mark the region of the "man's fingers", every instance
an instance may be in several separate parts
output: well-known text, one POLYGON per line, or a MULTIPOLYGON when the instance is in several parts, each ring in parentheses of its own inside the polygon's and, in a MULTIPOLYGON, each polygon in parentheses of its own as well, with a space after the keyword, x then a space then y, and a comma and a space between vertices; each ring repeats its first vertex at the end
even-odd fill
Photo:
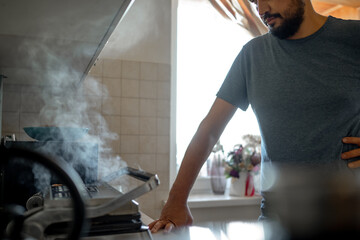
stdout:
POLYGON ((148 226, 151 230, 157 222, 159 220, 154 220, 156 221, 151 222, 148 226))
POLYGON ((351 168, 359 168, 360 166, 360 160, 356 161, 348 163, 348 167, 351 168))
POLYGON ((158 220, 154 221, 148 225, 152 233, 155 233, 159 231, 159 230, 164 228, 165 232, 171 232, 175 226, 172 222, 168 221, 161 220, 158 220))
POLYGON ((360 137, 344 137, 343 140, 344 143, 353 144, 359 145, 360 147, 360 137))
POLYGON ((341 156, 342 159, 348 159, 356 157, 359 157, 360 155, 360 148, 358 149, 353 150, 346 152, 342 153, 341 156))
POLYGON ((165 232, 169 233, 170 232, 172 231, 174 227, 175 227, 173 223, 170 222, 166 224, 165 228, 165 232))
POLYGON ((158 232, 162 227, 162 225, 163 225, 161 221, 157 221, 151 229, 151 232, 154 233, 158 232))
POLYGON ((159 220, 155 222, 151 228, 149 224, 149 226, 152 233, 156 233, 157 232, 165 226, 165 223, 163 221, 159 220))

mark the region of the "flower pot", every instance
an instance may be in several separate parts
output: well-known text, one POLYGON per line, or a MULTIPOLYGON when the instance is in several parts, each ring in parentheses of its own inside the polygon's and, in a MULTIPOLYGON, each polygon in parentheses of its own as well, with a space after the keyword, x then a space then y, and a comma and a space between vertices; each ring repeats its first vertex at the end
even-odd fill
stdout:
POLYGON ((231 178, 231 181, 229 195, 234 196, 245 196, 246 186, 247 172, 241 172, 239 178, 231 178))

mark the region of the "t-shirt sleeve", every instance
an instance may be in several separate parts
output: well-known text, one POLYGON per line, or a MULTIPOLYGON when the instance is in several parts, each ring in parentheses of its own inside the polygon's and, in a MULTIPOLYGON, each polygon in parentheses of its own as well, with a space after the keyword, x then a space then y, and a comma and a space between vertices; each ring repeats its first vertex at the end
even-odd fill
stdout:
POLYGON ((216 95, 217 97, 222 99, 243 110, 244 112, 248 108, 249 102, 247 94, 247 90, 245 74, 245 65, 244 48, 238 55, 234 61, 220 89, 216 95))

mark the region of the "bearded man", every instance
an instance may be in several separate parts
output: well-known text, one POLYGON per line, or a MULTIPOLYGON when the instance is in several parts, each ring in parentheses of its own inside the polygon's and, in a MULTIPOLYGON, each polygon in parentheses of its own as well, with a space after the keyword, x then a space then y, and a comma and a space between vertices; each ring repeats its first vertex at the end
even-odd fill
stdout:
MULTIPOLYGON (((245 45, 235 60, 208 114, 201 123, 186 152, 176 179, 170 192, 168 200, 162 211, 160 218, 149 225, 153 233, 163 228, 169 231, 175 226, 190 225, 193 220, 187 204, 189 194, 198 173, 227 124, 237 109, 246 110, 250 104, 259 123, 262 143, 261 189, 264 193, 269 189, 271 180, 268 171, 273 163, 295 164, 308 164, 317 168, 342 169, 356 175, 354 168, 360 167, 360 96, 360 21, 339 19, 332 17, 321 16, 314 11, 310 0, 250 0, 256 5, 259 15, 269 29, 269 33, 252 40, 245 45)), ((271 217, 265 193, 264 195, 261 219, 271 217)))

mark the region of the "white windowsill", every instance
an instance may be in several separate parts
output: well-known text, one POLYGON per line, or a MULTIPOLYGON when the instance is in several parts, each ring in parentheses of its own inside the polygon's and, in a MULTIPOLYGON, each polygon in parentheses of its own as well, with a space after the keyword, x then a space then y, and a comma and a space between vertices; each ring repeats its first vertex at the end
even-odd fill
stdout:
POLYGON ((220 195, 214 194, 211 190, 210 177, 199 177, 196 181, 193 189, 190 194, 188 201, 189 208, 200 208, 223 207, 246 206, 260 206, 261 201, 262 197, 260 196, 246 197, 242 197, 230 196, 229 193, 230 179, 228 179, 227 187, 224 194, 220 195))
POLYGON ((188 204, 190 208, 200 208, 221 207, 244 206, 253 206, 257 205, 260 206, 261 201, 262 197, 260 196, 246 197, 240 197, 230 196, 226 191, 224 195, 218 195, 211 193, 192 193, 189 198, 188 200, 188 204))

